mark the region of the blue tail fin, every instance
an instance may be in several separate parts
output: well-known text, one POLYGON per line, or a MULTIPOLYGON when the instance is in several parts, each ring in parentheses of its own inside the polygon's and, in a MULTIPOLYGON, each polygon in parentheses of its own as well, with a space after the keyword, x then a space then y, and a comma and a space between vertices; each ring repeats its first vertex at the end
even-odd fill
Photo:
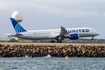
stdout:
POLYGON ((26 30, 17 22, 14 18, 10 18, 11 21, 16 33, 26 32, 26 30))

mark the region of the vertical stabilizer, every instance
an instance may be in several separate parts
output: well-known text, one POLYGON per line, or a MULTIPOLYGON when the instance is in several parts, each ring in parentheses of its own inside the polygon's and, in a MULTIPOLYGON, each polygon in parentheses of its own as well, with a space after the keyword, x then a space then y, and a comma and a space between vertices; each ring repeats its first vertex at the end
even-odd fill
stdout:
POLYGON ((17 22, 14 18, 10 18, 11 21, 16 33, 26 32, 26 30, 17 22))

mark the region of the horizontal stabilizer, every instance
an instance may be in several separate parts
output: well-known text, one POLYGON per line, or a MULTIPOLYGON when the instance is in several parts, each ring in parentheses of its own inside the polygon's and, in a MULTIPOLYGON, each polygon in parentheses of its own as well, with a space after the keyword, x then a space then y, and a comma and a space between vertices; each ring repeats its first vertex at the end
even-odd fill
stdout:
POLYGON ((9 35, 15 37, 20 37, 24 35, 18 33, 14 35, 9 35))

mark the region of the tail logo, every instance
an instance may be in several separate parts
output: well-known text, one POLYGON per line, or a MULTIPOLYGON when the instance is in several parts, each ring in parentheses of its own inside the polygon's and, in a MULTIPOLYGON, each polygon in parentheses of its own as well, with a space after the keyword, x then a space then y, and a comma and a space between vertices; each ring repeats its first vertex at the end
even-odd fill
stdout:
POLYGON ((26 32, 26 30, 17 22, 14 18, 10 18, 11 21, 16 33, 26 32))

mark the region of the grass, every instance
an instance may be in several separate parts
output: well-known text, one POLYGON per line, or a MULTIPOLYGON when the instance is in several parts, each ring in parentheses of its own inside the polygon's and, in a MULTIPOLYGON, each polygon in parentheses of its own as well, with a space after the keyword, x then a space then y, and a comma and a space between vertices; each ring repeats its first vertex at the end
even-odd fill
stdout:
POLYGON ((12 45, 16 44, 19 45, 33 45, 31 44, 36 45, 59 45, 57 46, 62 45, 105 45, 105 44, 93 43, 25 43, 13 42, 0 42, 0 44, 7 45, 7 44, 12 45))

